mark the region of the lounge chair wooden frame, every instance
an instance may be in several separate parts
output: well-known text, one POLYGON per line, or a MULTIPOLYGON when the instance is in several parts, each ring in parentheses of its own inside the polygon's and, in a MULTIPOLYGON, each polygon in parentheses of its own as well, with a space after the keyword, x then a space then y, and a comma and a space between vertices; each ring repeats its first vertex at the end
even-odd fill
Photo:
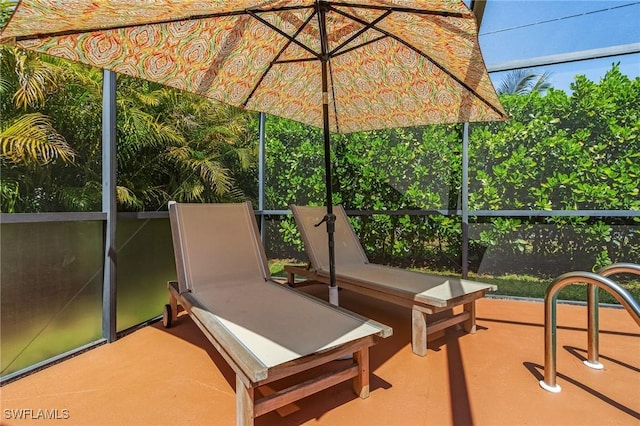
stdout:
MULTIPOLYGON (((493 291, 498 288, 494 285, 447 277, 441 277, 380 265, 370 264, 342 206, 338 205, 333 208, 336 215, 335 247, 336 253, 336 279, 339 287, 364 295, 412 309, 412 350, 416 355, 425 356, 427 352, 427 340, 438 332, 458 324, 468 333, 476 333, 476 300, 485 296, 486 291, 493 291), (380 275, 391 279, 380 278, 376 280, 364 278, 357 271, 352 273, 353 265, 356 270, 360 267, 376 268, 380 275), (429 316, 450 310, 451 315, 438 315, 438 320, 432 320, 429 316), (462 311, 456 314, 452 314, 452 309, 462 305, 462 311), (413 285, 405 287, 405 281, 410 281, 413 285)), ((325 227, 315 227, 326 213, 326 208, 290 205, 295 220, 302 237, 309 260, 308 266, 286 265, 284 269, 287 274, 288 284, 293 287, 300 285, 295 276, 301 276, 312 282, 329 284, 326 233, 325 227)))
MULTIPOLYGON (((288 288, 270 280, 263 248, 261 244, 254 215, 250 203, 223 205, 233 213, 226 213, 226 218, 239 216, 238 220, 245 220, 249 225, 254 253, 261 264, 256 267, 264 275, 257 285, 268 294, 282 295, 284 299, 312 310, 317 310, 329 321, 335 319, 336 323, 356 324, 357 331, 349 330, 339 344, 287 357, 288 361, 272 366, 259 355, 261 345, 254 342, 243 333, 236 332, 209 305, 201 299, 214 300, 207 294, 219 283, 200 282, 202 274, 193 273, 189 257, 194 255, 194 250, 189 251, 189 244, 206 247, 208 243, 202 244, 203 239, 216 239, 217 235, 205 235, 213 230, 206 226, 197 230, 207 237, 189 235, 186 222, 194 218, 185 216, 187 209, 216 209, 215 205, 196 205, 178 204, 172 202, 169 207, 178 276, 178 281, 168 282, 169 303, 165 308, 163 320, 165 326, 169 327, 177 320, 178 306, 182 307, 236 374, 236 412, 238 425, 249 425, 254 423, 255 417, 280 408, 304 397, 350 379, 353 383, 353 390, 361 399, 369 396, 369 348, 380 340, 393 334, 391 328, 288 288), (334 364, 330 371, 275 392, 269 386, 263 397, 258 397, 256 390, 260 387, 327 363, 334 364), (350 354, 354 355, 350 361, 338 360, 350 354)), ((264 321, 269 322, 270 312, 286 310, 287 307, 262 304, 264 308, 264 321)), ((215 297, 224 296, 226 291, 233 296, 232 290, 223 289, 215 297)), ((213 244, 242 244, 238 240, 213 244)), ((208 221, 209 223, 221 220, 213 215, 208 221)), ((234 303, 244 303, 245 294, 234 303)), ((247 262, 251 265, 251 253, 247 253, 247 262)), ((288 325, 275 323, 275 328, 288 325)), ((192 228, 201 224, 189 224, 192 228)), ((229 259, 222 259, 223 265, 229 259)), ((226 226, 219 223, 215 227, 226 226)))

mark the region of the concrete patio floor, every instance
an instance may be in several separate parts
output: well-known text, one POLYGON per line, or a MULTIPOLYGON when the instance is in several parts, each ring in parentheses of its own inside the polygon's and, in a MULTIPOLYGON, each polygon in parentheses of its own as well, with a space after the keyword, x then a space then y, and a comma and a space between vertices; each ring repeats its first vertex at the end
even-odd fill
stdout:
MULTIPOLYGON (((412 355, 410 341, 410 310, 345 291, 340 292, 341 306, 393 327, 395 334, 371 349, 371 393, 368 399, 359 399, 352 393, 350 383, 346 382, 256 419, 258 425, 640 425, 640 331, 630 316, 622 309, 600 308, 600 360, 606 366, 602 371, 591 370, 582 364, 587 349, 586 306, 558 305, 558 382, 563 392, 554 394, 542 390, 537 383, 543 376, 543 304, 538 302, 494 299, 479 300, 477 308, 478 332, 472 336, 453 328, 431 343, 426 358, 412 355)), ((106 344, 3 386, 0 390, 1 425, 235 425, 235 381, 233 372, 186 315, 182 315, 174 327, 167 331, 158 323, 138 329, 111 344, 106 344), (34 419, 39 409, 57 414, 58 419, 34 419), (15 419, 21 413, 31 419, 15 419)), ((304 290, 322 297, 327 289, 311 285, 304 290)))

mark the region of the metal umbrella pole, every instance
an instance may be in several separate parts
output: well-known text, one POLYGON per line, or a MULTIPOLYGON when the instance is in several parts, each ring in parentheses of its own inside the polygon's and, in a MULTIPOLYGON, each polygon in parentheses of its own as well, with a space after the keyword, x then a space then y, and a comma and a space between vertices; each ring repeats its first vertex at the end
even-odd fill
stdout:
POLYGON ((321 65, 322 91, 323 132, 325 171, 326 204, 327 212, 322 221, 315 226, 320 226, 321 222, 326 222, 326 226, 328 238, 329 261, 330 271, 329 300, 332 305, 339 305, 338 291, 335 274, 335 247, 334 242, 335 222, 336 218, 333 212, 333 193, 331 177, 332 176, 331 165, 331 146, 329 115, 328 71, 328 63, 329 59, 328 50, 328 43, 326 27, 326 10, 327 6, 325 2, 321 1, 317 4, 318 9, 319 29, 321 45, 321 52, 320 61, 321 65))

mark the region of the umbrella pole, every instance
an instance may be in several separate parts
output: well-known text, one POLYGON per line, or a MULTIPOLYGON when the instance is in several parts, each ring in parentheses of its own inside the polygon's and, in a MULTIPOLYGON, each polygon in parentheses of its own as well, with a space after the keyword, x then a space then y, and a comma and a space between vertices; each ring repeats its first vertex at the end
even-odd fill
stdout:
POLYGON ((329 302, 334 305, 339 306, 338 293, 338 288, 336 283, 335 270, 335 250, 334 237, 336 216, 333 212, 332 199, 331 171, 330 158, 330 134, 325 130, 324 135, 325 163, 326 195, 326 200, 327 212, 324 219, 327 228, 328 240, 330 274, 329 297, 329 302))
POLYGON ((321 54, 322 98, 324 150, 325 170, 326 202, 327 213, 323 219, 326 223, 328 238, 329 262, 330 269, 329 302, 336 306, 339 304, 335 273, 335 251, 334 240, 335 222, 336 218, 333 212, 333 193, 331 179, 331 162, 329 112, 328 71, 328 45, 326 27, 326 10, 327 4, 322 1, 318 1, 318 14, 321 44, 321 54))
MULTIPOLYGON (((327 212, 323 220, 326 224, 328 240, 330 274, 329 297, 329 302, 334 305, 338 306, 338 288, 336 283, 335 270, 335 250, 334 237, 336 216, 333 212, 332 199, 331 169, 330 152, 330 133, 325 129, 324 133, 325 167, 326 191, 326 200, 327 212)), ((327 108, 326 103, 322 108, 327 108)))

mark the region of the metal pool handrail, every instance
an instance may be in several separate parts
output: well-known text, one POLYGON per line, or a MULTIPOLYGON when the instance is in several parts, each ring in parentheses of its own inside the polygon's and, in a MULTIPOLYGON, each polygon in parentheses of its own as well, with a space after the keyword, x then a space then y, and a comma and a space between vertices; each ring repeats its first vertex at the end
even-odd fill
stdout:
MULTIPOLYGON (((599 361, 599 330, 598 287, 589 283, 587 296, 588 306, 588 348, 587 359, 583 362, 588 367, 596 369, 602 369, 603 365, 599 361)), ((599 275, 606 277, 617 274, 626 273, 640 276, 640 265, 631 263, 615 263, 602 268, 596 272, 599 275)))
MULTIPOLYGON (((630 292, 616 282, 605 276, 595 273, 578 271, 563 274, 550 284, 545 293, 545 361, 544 380, 540 380, 540 385, 543 389, 557 393, 562 389, 556 383, 556 309, 558 292, 566 286, 578 283, 588 283, 588 306, 589 318, 588 327, 590 354, 595 356, 597 363, 597 287, 602 288, 616 298, 629 313, 640 327, 640 305, 633 297, 630 292)), ((632 264, 615 264, 598 271, 604 274, 611 275, 618 273, 628 272, 640 275, 640 266, 632 264)))

